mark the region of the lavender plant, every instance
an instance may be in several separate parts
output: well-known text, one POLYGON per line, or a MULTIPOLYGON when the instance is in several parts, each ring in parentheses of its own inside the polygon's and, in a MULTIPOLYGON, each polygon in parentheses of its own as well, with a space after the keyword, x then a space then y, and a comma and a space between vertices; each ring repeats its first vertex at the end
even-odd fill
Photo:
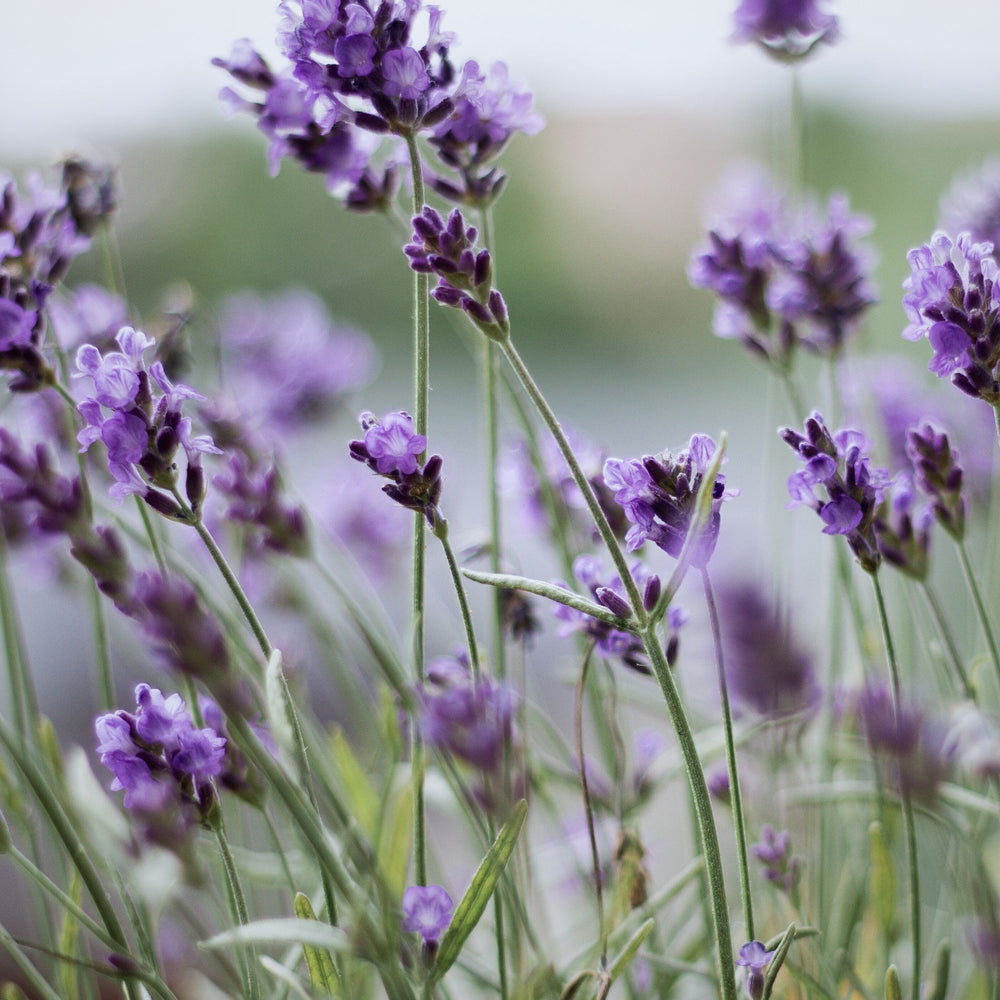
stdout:
MULTIPOLYGON (((278 27, 283 66, 273 68, 245 38, 217 63, 237 84, 222 91, 227 108, 249 114, 266 137, 271 171, 292 158, 347 207, 400 221, 396 280, 413 283, 413 400, 381 416, 360 407, 377 363, 374 343, 334 321, 310 291, 237 295, 220 308, 213 360, 180 373, 182 321, 140 316, 117 283, 67 285, 70 261, 111 235, 118 198, 113 170, 70 157, 53 178, 0 184, 0 364, 9 396, 0 425, 0 623, 10 702, 0 717, 0 847, 6 872, 39 901, 28 931, 0 933, 13 967, 2 995, 94 999, 116 983, 129 999, 321 997, 400 1000, 697 997, 994 997, 1000 989, 1000 920, 992 868, 1000 768, 1000 662, 980 548, 990 474, 970 474, 940 421, 948 409, 879 373, 875 404, 885 440, 863 433, 862 380, 834 369, 855 350, 875 295, 867 223, 834 194, 824 208, 792 178, 754 178, 715 217, 688 270, 691 283, 716 295, 714 333, 740 342, 784 383, 797 427, 779 431, 803 465, 787 477, 790 504, 817 512, 833 558, 808 557, 805 595, 783 579, 737 580, 725 560, 747 529, 730 525, 726 434, 692 433, 685 447, 644 454, 646 427, 621 459, 564 427, 520 350, 519 301, 503 293, 492 211, 507 182, 499 159, 517 133, 537 134, 544 122, 504 64, 456 63, 444 12, 419 0, 282 0, 278 27), (19 559, 45 551, 88 595, 97 679, 91 745, 75 748, 49 723, 16 604, 19 559), (464 549, 452 537, 471 530, 458 492, 474 465, 448 449, 430 408, 430 331, 445 344, 450 323, 480 360, 486 540, 464 549), (800 352, 829 368, 827 413, 851 407, 854 425, 835 431, 799 402, 816 393, 800 352), (955 594, 940 600, 938 526, 955 546, 979 629, 955 594), (514 478, 540 531, 524 544, 503 481, 514 478), (310 501, 302 454, 325 495, 339 497, 336 520, 310 501), (829 589, 829 619, 814 628, 799 603, 829 589), (517 426, 517 470, 503 474, 502 432, 517 426), (410 554, 399 547, 393 516, 413 522, 410 554), (529 678, 543 673, 559 701, 544 705, 529 678), (358 438, 339 419, 360 410, 358 438), (125 674, 140 680, 121 709, 125 674), (919 588, 930 616, 906 599, 919 588), (317 450, 316 427, 337 437, 317 450)), ((905 338, 932 342, 930 370, 1000 413, 1000 326, 988 172, 948 196, 945 224, 962 227, 911 252, 899 320, 905 338)), ((839 38, 837 18, 813 1, 742 0, 732 37, 799 65, 839 38)))

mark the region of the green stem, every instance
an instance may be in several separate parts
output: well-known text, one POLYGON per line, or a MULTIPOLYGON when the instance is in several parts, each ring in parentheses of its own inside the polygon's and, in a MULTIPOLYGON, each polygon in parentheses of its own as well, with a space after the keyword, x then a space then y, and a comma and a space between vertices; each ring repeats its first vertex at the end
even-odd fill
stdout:
POLYGON ((950 660, 966 696, 975 703, 977 702, 976 692, 969 679, 953 636, 948 626, 939 601, 928 581, 924 580, 920 582, 922 591, 926 599, 940 637, 947 651, 950 660))
POLYGON ((718 610, 707 567, 703 567, 701 571, 705 599, 708 610, 714 645, 725 736, 726 755, 730 787, 730 796, 737 851, 741 894, 747 941, 754 941, 755 937, 748 858, 746 829, 743 811, 741 790, 734 743, 732 718, 718 610))
MULTIPOLYGON (((415 431, 426 436, 428 428, 429 343, 429 275, 414 271, 414 363, 415 431)), ((417 683, 422 682, 424 671, 424 605, 426 542, 424 518, 418 513, 414 519, 412 605, 413 615, 413 673, 417 683)), ((411 727, 414 792, 414 878, 417 885, 427 884, 423 752, 418 726, 411 727)), ((420 214, 426 201, 420 156, 415 134, 406 135, 413 189, 413 216, 420 214)))
MULTIPOLYGON (((36 798, 65 847, 68 855, 93 901, 98 913, 110 936, 117 944, 118 952, 129 955, 130 947, 100 876, 71 821, 59 802, 50 784, 48 777, 41 772, 28 754, 22 751, 22 744, 10 731, 4 721, 0 718, 0 741, 28 782, 36 798)), ((130 979, 126 984, 130 1000, 139 1000, 140 994, 134 982, 130 979)))
POLYGON ((594 644, 590 641, 584 657, 576 690, 574 710, 574 727, 579 779, 584 805, 592 861, 600 947, 600 966, 602 970, 607 967, 608 933, 604 910, 603 895, 603 877, 596 837, 592 804, 586 772, 586 764, 583 740, 582 709, 583 697, 587 674, 592 655, 594 644))
MULTIPOLYGON (((909 902, 912 955, 911 1000, 920 1000, 921 947, 920 892, 915 824, 911 798, 908 790, 901 782, 900 793, 909 876, 909 902)), ((898 721, 901 711, 901 691, 899 670, 882 592, 877 573, 871 575, 892 683, 894 712, 898 721)))
POLYGON ((614 563, 619 576, 627 592, 629 601, 640 624, 645 624, 647 617, 639 591, 630 571, 624 554, 596 497, 593 488, 583 472, 560 424, 521 358, 510 338, 500 343, 501 349, 556 442, 570 470, 576 485, 585 499, 591 516, 614 563))
POLYGON ((7 549, 5 535, 0 531, 0 627, 2 627, 4 648, 11 691, 11 701, 16 729, 25 745, 34 742, 33 728, 38 716, 38 708, 26 663, 25 649, 18 624, 18 618, 7 570, 7 549))
POLYGON ((788 143, 790 187, 800 196, 805 189, 806 177, 806 153, 804 119, 804 106, 800 74, 797 66, 793 65, 790 70, 791 78, 789 117, 789 139, 788 143))
POLYGON ((734 962, 721 852, 710 797, 693 735, 670 669, 654 628, 648 626, 641 634, 647 654, 664 697, 681 752, 698 823, 698 831, 707 874, 714 932, 717 944, 717 963, 724 1000, 737 1000, 734 962))
POLYGON ((202 521, 200 515, 193 512, 175 487, 172 491, 175 500, 179 505, 185 518, 195 529, 223 577, 233 595, 254 635, 265 659, 270 657, 273 649, 261 623, 246 594, 217 543, 202 521))
POLYGON ((973 598, 979 620, 988 645, 992 661, 999 680, 1000 678, 1000 653, 983 598, 968 553, 964 540, 959 539, 956 542, 964 575, 973 598))
POLYGON ((478 681, 481 675, 481 667, 471 614, 460 570, 453 551, 448 540, 447 522, 439 518, 434 529, 434 533, 441 543, 447 562, 453 583, 463 622, 469 654, 473 680, 478 681))
MULTIPOLYGON (((226 878, 227 890, 235 919, 242 927, 250 924, 245 897, 239 875, 220 818, 214 827, 226 878)), ((252 945, 247 947, 247 953, 241 952, 240 960, 247 1000, 260 1000, 261 995, 256 968, 257 964, 256 951, 252 945)))
POLYGON ((166 575, 167 567, 163 551, 147 506, 143 500, 136 495, 135 499, 149 544, 161 574, 166 575))

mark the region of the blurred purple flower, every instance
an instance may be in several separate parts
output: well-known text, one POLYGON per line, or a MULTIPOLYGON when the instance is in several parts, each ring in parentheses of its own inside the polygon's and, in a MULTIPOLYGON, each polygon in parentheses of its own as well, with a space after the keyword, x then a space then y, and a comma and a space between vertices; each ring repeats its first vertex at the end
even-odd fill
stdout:
POLYGON ((804 58, 820 43, 831 43, 837 40, 839 33, 837 17, 820 9, 821 0, 742 0, 734 14, 735 31, 732 37, 735 42, 757 42, 770 54, 785 62, 804 58))
POLYGON ((939 210, 940 229, 946 232, 969 232, 976 243, 993 243, 995 254, 1000 242, 1000 159, 992 158, 984 161, 980 167, 956 176, 942 197, 939 210))
POLYGON ((428 886, 410 886, 404 893, 402 903, 403 920, 402 929, 409 933, 419 933, 426 944, 435 945, 450 923, 453 911, 453 903, 448 893, 439 884, 428 886))
POLYGON ((788 893, 794 889, 800 879, 802 864, 801 859, 791 854, 791 834, 787 831, 778 832, 768 823, 761 828, 760 840, 751 846, 752 853, 762 863, 764 876, 771 884, 788 893))

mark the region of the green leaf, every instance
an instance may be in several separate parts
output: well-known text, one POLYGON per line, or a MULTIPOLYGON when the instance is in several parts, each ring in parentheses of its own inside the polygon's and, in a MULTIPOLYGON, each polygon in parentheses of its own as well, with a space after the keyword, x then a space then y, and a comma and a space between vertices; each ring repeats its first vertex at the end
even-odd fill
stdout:
POLYGON ((902 991, 895 965, 890 965, 886 973, 885 980, 885 1000, 902 1000, 902 991))
MULTIPOLYGON (((314 988, 328 995, 339 996, 339 981, 334 963, 328 950, 306 944, 303 949, 310 980, 314 988)), ((307 896, 299 891, 294 898, 294 909, 297 917, 306 920, 316 921, 317 919, 307 896)))
POLYGON ((350 944, 344 931, 320 921, 298 918, 271 918, 256 921, 228 929, 200 943, 200 947, 209 950, 223 949, 235 945, 270 944, 287 945, 298 944, 330 949, 339 952, 350 952, 350 944))
POLYGON ((869 885, 870 897, 884 937, 887 942, 894 940, 894 932, 896 909, 896 877, 895 868, 881 822, 873 822, 869 828, 869 841, 872 866, 869 885))
POLYGON ((512 816, 501 830, 480 865, 456 910, 440 944, 431 975, 433 981, 439 980, 457 959, 462 947, 478 922, 514 849, 527 813, 527 802, 522 799, 517 805, 512 816))
POLYGON ((396 898, 401 898, 405 888, 412 843, 413 784, 409 779, 396 784, 388 793, 380 827, 376 851, 379 870, 382 874, 388 891, 396 898))
POLYGON ((612 982, 618 978, 638 951, 642 944, 655 926, 654 918, 648 918, 631 937, 617 957, 613 960, 610 970, 610 977, 612 982))
POLYGON ((260 963, 264 969, 304 1000, 312 1000, 299 979, 293 972, 271 957, 265 955, 259 957, 260 963))
POLYGON ((350 813, 368 839, 374 839, 378 831, 379 797, 368 775, 369 770, 362 765, 344 735, 342 730, 338 728, 333 733, 330 739, 330 748, 350 813))
POLYGON ((943 940, 939 946, 934 959, 925 1000, 945 1000, 946 996, 950 970, 950 944, 949 940, 943 940))
POLYGON ((783 934, 772 959, 769 964, 764 983, 763 1000, 769 1000, 778 974, 784 962, 791 944, 796 936, 796 925, 792 922, 783 934))

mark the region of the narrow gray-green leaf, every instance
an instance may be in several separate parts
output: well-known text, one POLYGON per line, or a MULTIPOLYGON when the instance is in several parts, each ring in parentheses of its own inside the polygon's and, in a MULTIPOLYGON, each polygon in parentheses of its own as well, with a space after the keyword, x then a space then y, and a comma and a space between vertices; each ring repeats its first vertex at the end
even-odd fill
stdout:
POLYGON ((763 1000, 769 1000, 777 976, 784 962, 790 947, 796 935, 796 925, 792 922, 783 934, 772 959, 769 964, 764 983, 763 1000))
POLYGON ((456 960, 465 942, 478 922, 514 849, 527 813, 527 802, 522 799, 517 805, 512 816, 501 830, 474 875, 462 899, 456 908, 451 921, 441 941, 432 972, 433 981, 440 979, 456 960))
POLYGON ((258 959, 263 968, 304 1000, 313 1000, 304 988, 302 983, 294 973, 279 962, 269 956, 263 955, 258 959))
POLYGON ((612 963, 610 971, 610 977, 612 981, 616 980, 621 974, 635 955, 642 944, 655 926, 654 918, 649 918, 638 928, 612 963))
MULTIPOLYGON (((339 979, 331 955, 327 949, 304 943, 304 955, 311 982, 314 988, 330 996, 340 996, 339 979)), ((297 918, 313 921, 317 919, 307 896, 301 892, 296 894, 293 904, 297 918)))
POLYGON ((200 947, 210 950, 226 948, 233 945, 268 944, 299 944, 331 949, 337 952, 350 950, 350 944, 344 932, 323 922, 298 918, 270 918, 231 928, 200 943, 200 947))
POLYGON ((897 970, 895 965, 890 965, 885 976, 885 1000, 902 1000, 902 992, 897 970))
POLYGON ((483 572, 462 568, 462 574, 472 581, 502 588, 529 592, 580 611, 625 631, 634 631, 637 627, 636 622, 616 616, 609 609, 586 599, 567 589, 544 581, 512 575, 483 572))
POLYGON ((928 983, 928 989, 924 1000, 945 1000, 946 996, 950 970, 950 942, 946 939, 941 942, 935 956, 928 983))

